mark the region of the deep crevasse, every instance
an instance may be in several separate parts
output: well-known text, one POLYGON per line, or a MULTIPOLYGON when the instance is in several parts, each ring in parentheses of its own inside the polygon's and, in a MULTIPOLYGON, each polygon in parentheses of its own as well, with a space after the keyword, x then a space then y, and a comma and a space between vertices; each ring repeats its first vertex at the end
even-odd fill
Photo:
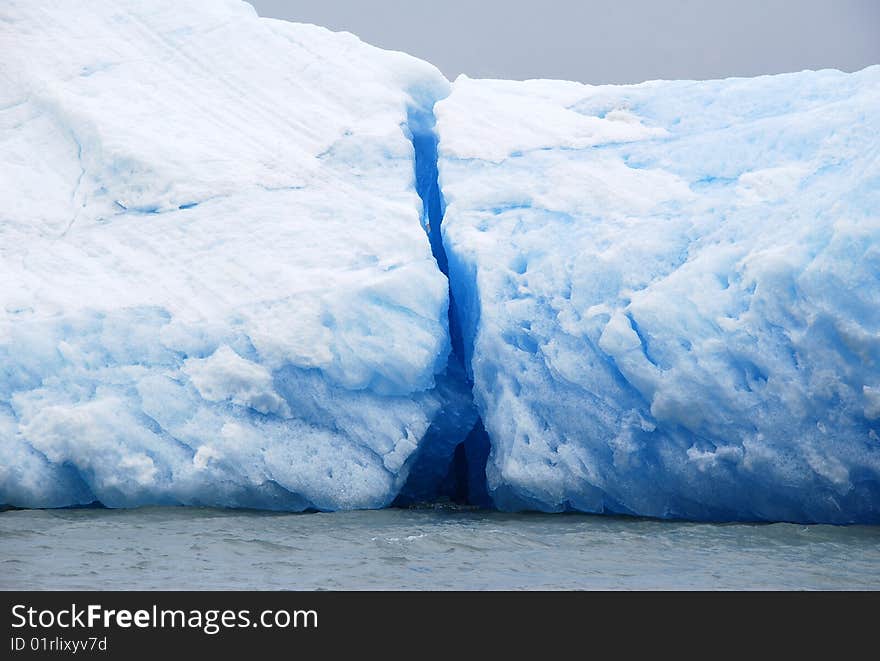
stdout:
MULTIPOLYGON (((467 407, 462 406, 448 411, 449 426, 435 426, 428 434, 413 465, 407 482, 395 501, 396 505, 408 506, 447 498, 457 503, 485 507, 492 505, 486 485, 485 469, 489 451, 489 440, 473 402, 467 407), (462 436, 462 428, 471 430, 462 436)), ((448 277, 448 262, 441 235, 444 203, 439 183, 436 120, 433 109, 439 98, 430 97, 425 101, 409 108, 407 126, 414 148, 415 185, 422 202, 422 224, 426 232, 439 269, 448 277)), ((472 384, 467 373, 462 334, 453 292, 450 286, 448 324, 452 350, 448 358, 447 371, 470 396, 472 384)))

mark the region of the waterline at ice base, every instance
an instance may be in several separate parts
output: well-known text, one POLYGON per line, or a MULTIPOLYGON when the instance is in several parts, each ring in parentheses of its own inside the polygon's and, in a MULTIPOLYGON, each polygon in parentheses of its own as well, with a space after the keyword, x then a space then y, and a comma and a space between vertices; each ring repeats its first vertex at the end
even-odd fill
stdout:
POLYGON ((448 80, 431 64, 311 25, 259 18, 248 4, 232 0, 93 2, 75 8, 13 0, 0 7, 0 415, 0 504, 18 507, 196 505, 296 511, 377 508, 450 499, 503 510, 576 511, 697 520, 880 523, 880 65, 852 73, 829 70, 711 81, 657 81, 621 86, 552 81, 448 80))

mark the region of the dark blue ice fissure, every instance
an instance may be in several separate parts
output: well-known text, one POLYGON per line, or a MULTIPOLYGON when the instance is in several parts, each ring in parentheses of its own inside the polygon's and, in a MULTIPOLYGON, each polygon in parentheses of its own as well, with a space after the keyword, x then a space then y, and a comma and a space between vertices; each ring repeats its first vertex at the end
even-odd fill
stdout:
POLYGON ((422 224, 428 234, 431 249, 441 271, 448 276, 448 262, 440 231, 443 214, 443 202, 439 184, 438 157, 438 139, 434 130, 433 120, 422 119, 410 124, 412 133, 412 141, 415 152, 415 165, 416 189, 423 203, 422 224))
MULTIPOLYGON (((410 471, 410 477, 394 504, 407 505, 422 502, 449 500, 457 503, 487 507, 491 505, 486 482, 486 464, 489 452, 489 440, 479 416, 475 414, 476 422, 465 438, 448 438, 448 430, 455 427, 442 420, 435 421, 423 440, 422 445, 410 471)), ((415 188, 422 201, 422 224, 428 236, 432 252, 440 270, 449 278, 449 267, 441 232, 445 206, 439 182, 438 157, 438 137, 435 130, 436 121, 432 101, 408 109, 407 125, 414 149, 415 188)), ((469 392, 472 388, 466 366, 462 332, 450 285, 448 323, 452 350, 448 360, 447 375, 459 379, 469 392)))
MULTIPOLYGON (((435 130, 436 120, 433 111, 433 103, 427 110, 423 107, 409 109, 407 123, 414 149, 415 189, 422 201, 422 224, 428 236, 432 252, 441 272, 449 278, 450 274, 449 264, 441 232, 441 227, 445 211, 445 205, 439 181, 438 156, 438 137, 435 130)), ((450 284, 449 295, 449 312, 448 319, 450 336, 453 352, 466 367, 463 333, 452 288, 450 284)))

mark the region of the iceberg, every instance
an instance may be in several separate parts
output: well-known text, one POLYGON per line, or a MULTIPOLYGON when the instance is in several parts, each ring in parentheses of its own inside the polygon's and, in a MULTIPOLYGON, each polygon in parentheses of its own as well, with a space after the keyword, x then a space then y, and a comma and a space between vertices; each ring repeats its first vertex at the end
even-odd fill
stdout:
POLYGON ((880 523, 880 65, 852 74, 824 71, 713 81, 657 81, 625 86, 594 86, 562 81, 447 80, 432 64, 315 26, 264 19, 239 0, 52 3, 7 0, 0 8, 0 437, 0 504, 22 507, 197 505, 300 511, 406 506, 443 499, 506 510, 577 511, 702 520, 880 523))
POLYGON ((111 507, 157 504, 216 505, 294 510, 382 507, 397 496, 425 438, 442 426, 447 438, 466 436, 476 420, 467 383, 449 376, 448 287, 427 242, 415 177, 415 150, 435 100, 449 92, 449 83, 433 66, 407 55, 371 47, 350 34, 258 17, 249 5, 237 1, 44 3, 14 0, 0 6, 0 344, 0 503, 29 507, 68 506, 97 501, 111 507))
POLYGON ((455 308, 476 401, 491 442, 486 481, 495 504, 502 509, 573 510, 701 520, 779 520, 844 523, 880 520, 880 66, 849 74, 831 70, 718 81, 657 81, 625 86, 592 86, 560 81, 456 80, 451 94, 436 105, 440 184, 446 204, 442 232, 455 308))

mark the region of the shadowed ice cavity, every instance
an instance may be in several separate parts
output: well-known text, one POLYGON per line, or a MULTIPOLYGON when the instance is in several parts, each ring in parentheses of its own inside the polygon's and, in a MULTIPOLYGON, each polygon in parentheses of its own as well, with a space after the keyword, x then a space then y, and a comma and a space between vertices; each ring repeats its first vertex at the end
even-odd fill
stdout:
MULTIPOLYGON (((412 460, 409 476, 394 504, 404 506, 447 500, 457 503, 485 507, 491 506, 486 481, 486 464, 489 452, 489 440, 472 399, 472 383, 466 371, 461 329, 450 289, 448 319, 452 349, 447 366, 447 380, 459 386, 458 390, 468 393, 471 401, 452 404, 436 417, 412 460), (471 430, 462 441, 460 432, 462 428, 471 430)), ((433 112, 434 98, 408 108, 407 125, 414 149, 415 186, 423 205, 422 224, 428 236, 433 254, 441 271, 448 277, 448 262, 441 236, 444 203, 438 180, 438 138, 434 129, 436 121, 433 112)), ((462 395, 449 388, 450 393, 444 393, 444 401, 452 402, 462 395)), ((416 92, 413 96, 418 100, 420 95, 416 92)))

